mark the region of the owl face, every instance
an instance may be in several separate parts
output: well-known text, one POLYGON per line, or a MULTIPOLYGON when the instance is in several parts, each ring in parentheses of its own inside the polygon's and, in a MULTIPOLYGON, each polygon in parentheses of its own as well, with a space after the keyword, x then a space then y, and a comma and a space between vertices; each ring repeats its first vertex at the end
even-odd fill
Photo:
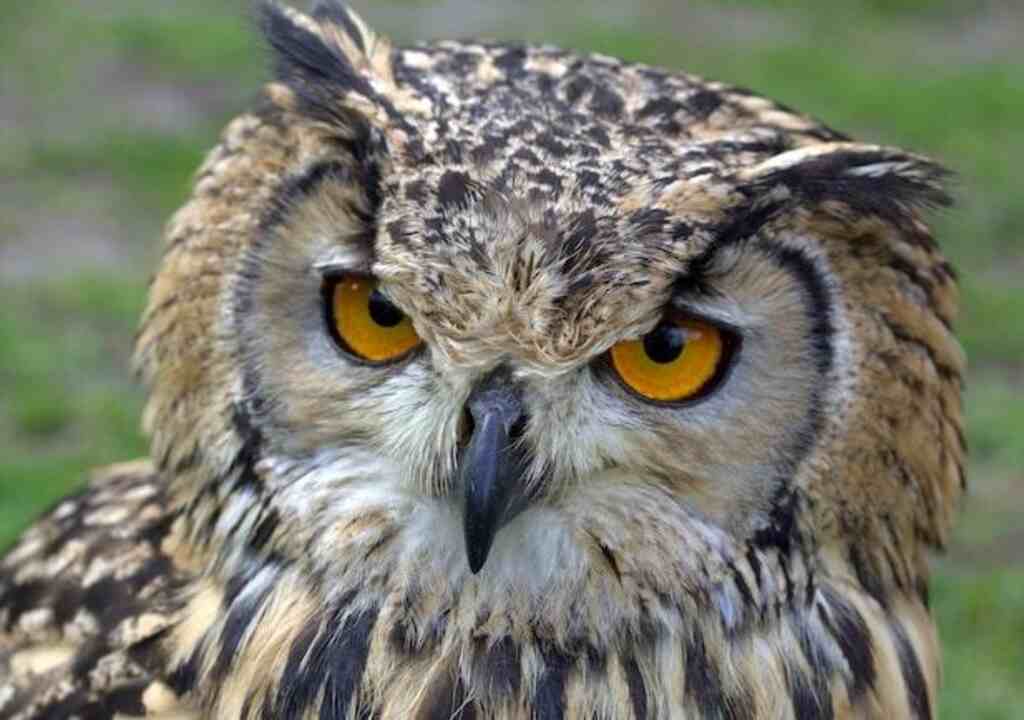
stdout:
MULTIPOLYGON (((630 211, 609 207, 603 217, 564 198, 533 206, 512 193, 485 186, 437 215, 449 241, 430 238, 400 245, 384 228, 402 225, 402 233, 416 233, 438 197, 427 190, 424 205, 412 207, 384 194, 391 215, 367 207, 365 225, 345 207, 354 194, 345 176, 317 165, 295 181, 304 188, 245 257, 235 320, 250 386, 259 387, 259 422, 265 437, 287 439, 266 449, 306 470, 334 458, 347 466, 353 454, 367 462, 358 479, 422 503, 424 511, 466 520, 472 507, 475 476, 465 465, 495 463, 495 505, 480 509, 498 526, 516 518, 524 536, 531 536, 535 509, 546 508, 549 521, 565 507, 588 505, 590 493, 656 492, 717 528, 744 535, 765 520, 771 499, 821 426, 820 411, 834 385, 830 309, 824 305, 826 261, 761 240, 716 244, 672 240, 672 225, 693 223, 694 217, 661 212, 623 241, 616 233, 630 211), (489 439, 491 458, 475 458, 488 409, 474 409, 486 392, 507 397, 514 408, 496 409, 497 436, 489 439), (401 322, 403 335, 395 345, 367 358, 366 344, 349 325, 360 322, 387 344, 389 328, 401 322), (571 235, 588 223, 592 230, 568 256, 571 235), (701 361, 701 332, 718 344, 701 361), (373 287, 346 300, 346 287, 373 287), (660 395, 646 383, 666 385, 660 395)), ((296 478, 294 491, 305 496, 304 479, 296 478)))
POLYGON ((140 337, 140 363, 155 387, 149 413, 157 455, 174 474, 196 536, 231 538, 229 563, 271 551, 304 564, 335 588, 433 585, 454 596, 471 586, 488 607, 504 607, 509 587, 541 604, 593 599, 593 617, 608 617, 623 577, 652 592, 708 597, 732 623, 765 563, 783 566, 782 596, 832 558, 869 579, 918 571, 853 559, 842 537, 882 532, 895 547, 941 542, 960 482, 959 349, 948 330, 954 304, 952 278, 917 216, 917 207, 942 201, 939 170, 921 158, 854 142, 746 92, 601 58, 459 43, 394 51, 357 21, 271 10, 265 23, 280 66, 262 116, 240 120, 200 175, 196 202, 175 220, 187 251, 173 240, 140 337), (193 241, 187 233, 225 192, 232 199, 193 241), (215 245, 209 261, 196 248, 215 245))

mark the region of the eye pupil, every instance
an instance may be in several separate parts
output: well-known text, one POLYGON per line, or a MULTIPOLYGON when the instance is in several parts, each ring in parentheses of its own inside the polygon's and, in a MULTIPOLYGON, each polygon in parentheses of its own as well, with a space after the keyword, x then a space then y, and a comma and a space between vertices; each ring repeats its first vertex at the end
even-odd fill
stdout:
POLYGON ((682 353, 687 339, 685 330, 673 324, 665 324, 660 325, 643 338, 644 349, 648 357, 653 361, 660 364, 668 364, 678 359, 682 353))
POLYGON ((368 308, 370 316, 375 323, 383 327, 394 327, 400 324, 404 318, 404 314, 394 305, 390 302, 377 290, 373 290, 368 299, 368 308))

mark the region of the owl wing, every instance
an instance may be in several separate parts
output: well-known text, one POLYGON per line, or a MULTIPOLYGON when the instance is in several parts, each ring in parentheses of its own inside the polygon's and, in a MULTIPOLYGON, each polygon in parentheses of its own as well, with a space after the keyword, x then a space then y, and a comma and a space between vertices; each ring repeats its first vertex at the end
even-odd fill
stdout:
POLYGON ((94 719, 139 717, 189 718, 177 708, 174 696, 150 669, 156 654, 149 651, 169 624, 176 609, 175 591, 184 580, 167 544, 175 516, 168 509, 164 488, 148 460, 114 466, 96 473, 84 490, 61 501, 24 535, 0 562, 0 718, 18 719, 80 717, 94 719))

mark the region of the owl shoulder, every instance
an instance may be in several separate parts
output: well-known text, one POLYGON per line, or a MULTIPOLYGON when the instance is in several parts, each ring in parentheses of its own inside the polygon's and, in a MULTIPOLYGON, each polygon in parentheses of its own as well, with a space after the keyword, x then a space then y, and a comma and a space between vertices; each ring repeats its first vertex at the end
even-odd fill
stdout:
POLYGON ((136 461, 96 471, 82 490, 61 500, 22 535, 0 562, 0 718, 145 716, 150 705, 170 703, 165 691, 155 680, 150 664, 156 656, 147 650, 170 624, 176 608, 176 591, 185 580, 185 569, 177 560, 172 540, 175 517, 167 502, 166 489, 149 461, 136 461))

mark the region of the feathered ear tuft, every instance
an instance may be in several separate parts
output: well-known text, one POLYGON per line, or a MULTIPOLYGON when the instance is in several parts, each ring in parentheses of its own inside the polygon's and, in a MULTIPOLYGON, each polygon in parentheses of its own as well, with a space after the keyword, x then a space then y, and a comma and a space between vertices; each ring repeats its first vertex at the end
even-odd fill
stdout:
POLYGON ((335 35, 336 40, 343 46, 351 43, 351 50, 348 54, 358 53, 365 58, 370 48, 377 42, 377 36, 354 11, 336 0, 318 0, 314 5, 312 13, 313 18, 325 26, 332 26, 341 31, 341 35, 335 35))
POLYGON ((873 216, 903 226, 918 209, 950 206, 953 201, 944 186, 952 173, 926 158, 890 148, 852 143, 833 143, 804 148, 784 153, 745 172, 743 178, 748 193, 753 197, 765 197, 782 190, 800 204, 819 206, 830 202, 839 213, 848 208, 851 217, 873 216))
POLYGON ((274 68, 277 79, 289 92, 287 100, 298 110, 314 119, 344 126, 378 125, 401 124, 401 117, 374 84, 392 84, 389 43, 375 34, 354 12, 335 0, 322 0, 315 5, 311 15, 306 15, 273 1, 263 3, 261 15, 262 31, 274 53, 274 68))

